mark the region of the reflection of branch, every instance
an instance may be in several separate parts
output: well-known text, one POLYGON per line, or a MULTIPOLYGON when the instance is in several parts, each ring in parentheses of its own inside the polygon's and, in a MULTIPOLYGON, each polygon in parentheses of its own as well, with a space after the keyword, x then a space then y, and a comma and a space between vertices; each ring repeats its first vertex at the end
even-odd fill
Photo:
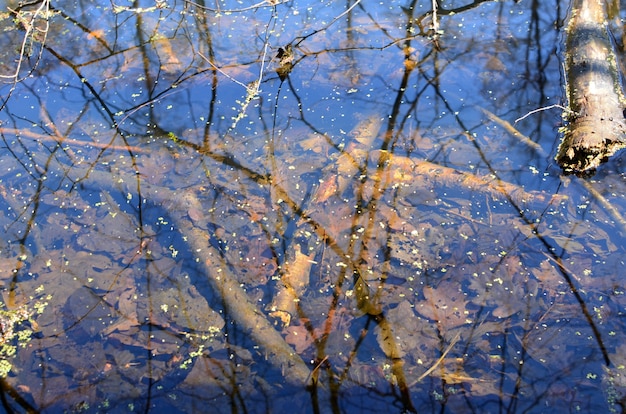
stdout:
POLYGON ((196 53, 201 57, 214 69, 235 83, 247 89, 248 87, 247 85, 243 83, 232 77, 225 72, 217 66, 209 59, 200 52, 196 53))
MULTIPOLYGON (((235 129, 239 121, 245 117, 246 110, 251 102, 259 97, 260 91, 261 93, 260 87, 264 73, 265 62, 269 45, 269 38, 271 25, 269 22, 266 27, 265 38, 264 42, 263 53, 260 59, 260 67, 258 79, 255 80, 246 85, 228 75, 219 68, 210 60, 198 51, 199 55, 216 70, 224 75, 228 78, 246 89, 246 95, 243 102, 238 102, 241 106, 241 108, 235 118, 234 118, 229 131, 235 129)), ((272 15, 270 22, 275 18, 272 15)))
POLYGON ((383 351, 392 362, 391 369, 401 393, 404 406, 403 412, 410 412, 415 413, 418 411, 414 408, 409 391, 411 385, 407 383, 404 371, 404 360, 399 356, 398 347, 392 326, 383 314, 376 317, 375 318, 381 333, 381 336, 388 339, 379 342, 383 351))
MULTIPOLYGON (((93 31, 88 27, 72 16, 68 14, 62 9, 58 9, 51 5, 50 8, 52 10, 56 13, 63 19, 68 22, 73 26, 83 31, 88 37, 93 31)), ((94 39, 111 54, 118 53, 122 53, 123 50, 114 51, 114 48, 105 41, 103 37, 99 36, 92 36, 94 39)), ((85 62, 81 65, 86 65, 91 62, 85 62)))
MULTIPOLYGON (((591 313, 588 308, 586 303, 579 290, 574 283, 575 274, 567 269, 560 257, 555 256, 552 249, 549 254, 543 251, 543 254, 554 263, 566 282, 570 290, 573 294, 579 304, 581 311, 587 322, 599 347, 605 362, 607 366, 612 365, 605 345, 602 339, 600 330, 594 321, 591 313)), ((540 240, 545 243, 543 238, 539 237, 540 240)))
POLYGON ((81 72, 78 65, 75 64, 67 58, 62 55, 52 48, 48 46, 45 46, 46 50, 52 54, 53 56, 73 70, 76 76, 78 77, 82 84, 84 84, 94 97, 100 104, 102 109, 106 112, 109 118, 116 127, 118 125, 115 121, 115 116, 107 104, 93 86, 88 80, 81 72))

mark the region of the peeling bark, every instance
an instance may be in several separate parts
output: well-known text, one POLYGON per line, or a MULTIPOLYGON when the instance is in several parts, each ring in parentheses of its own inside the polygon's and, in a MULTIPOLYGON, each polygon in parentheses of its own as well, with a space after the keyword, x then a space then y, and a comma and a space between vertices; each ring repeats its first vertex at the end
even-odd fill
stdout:
POLYGON ((624 111, 626 107, 619 70, 615 43, 609 28, 608 16, 605 0, 573 0, 572 6, 566 27, 565 56, 566 91, 569 107, 564 114, 566 124, 563 130, 564 134, 556 158, 558 163, 567 173, 588 174, 619 150, 626 147, 624 111))

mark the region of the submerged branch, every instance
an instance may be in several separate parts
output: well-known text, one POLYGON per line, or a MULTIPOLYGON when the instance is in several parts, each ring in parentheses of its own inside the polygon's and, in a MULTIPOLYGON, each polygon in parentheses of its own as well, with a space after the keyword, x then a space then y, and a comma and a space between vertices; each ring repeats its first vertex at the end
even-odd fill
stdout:
POLYGON ((602 195, 591 183, 585 180, 579 180, 582 185, 597 201, 614 220, 624 234, 626 234, 626 220, 623 216, 621 212, 602 195))
MULTIPOLYGON (((507 121, 501 118, 484 108, 480 108, 483 113, 492 121, 498 124, 504 128, 507 132, 518 139, 522 143, 528 147, 532 149, 542 156, 546 155, 543 149, 538 143, 533 141, 528 137, 523 134, 507 121)), ((564 108, 559 105, 553 105, 546 108, 542 108, 532 111, 520 118, 515 121, 516 123, 521 120, 533 113, 538 111, 555 107, 564 108)))
POLYGON ((149 151, 138 146, 120 145, 116 145, 111 142, 107 143, 104 142, 88 141, 73 139, 62 135, 55 127, 51 134, 38 133, 25 128, 20 129, 5 127, 0 127, 0 136, 14 136, 18 138, 29 138, 39 142, 49 142, 60 145, 71 145, 81 147, 87 147, 111 150, 112 151, 131 151, 134 153, 148 153, 149 151))
POLYGON ((437 186, 450 187, 486 195, 496 200, 509 199, 517 204, 537 202, 556 201, 564 201, 567 197, 559 195, 551 195, 551 200, 544 194, 536 192, 528 192, 523 187, 503 181, 494 176, 482 176, 439 165, 425 160, 414 160, 407 157, 397 156, 382 150, 377 150, 370 153, 370 159, 379 164, 379 168, 385 168, 385 174, 381 174, 380 178, 389 182, 407 184, 420 183, 419 185, 431 184, 437 186))
MULTIPOLYGON (((190 205, 199 206, 203 205, 192 190, 177 192, 161 186, 142 183, 142 196, 157 205, 168 205, 170 209, 184 214, 169 214, 174 225, 187 242, 191 251, 198 257, 198 264, 206 275, 214 292, 219 295, 228 314, 240 329, 250 336, 264 354, 269 363, 282 372, 286 381, 296 385, 304 385, 310 379, 310 370, 304 361, 286 342, 250 297, 226 264, 219 250, 209 242, 207 232, 194 225, 187 214, 190 205)), ((88 172, 74 166, 71 171, 81 177, 87 177, 85 181, 104 189, 120 190, 112 187, 121 186, 125 192, 132 192, 136 181, 130 174, 118 173, 118 177, 113 180, 110 173, 94 170, 88 172)))

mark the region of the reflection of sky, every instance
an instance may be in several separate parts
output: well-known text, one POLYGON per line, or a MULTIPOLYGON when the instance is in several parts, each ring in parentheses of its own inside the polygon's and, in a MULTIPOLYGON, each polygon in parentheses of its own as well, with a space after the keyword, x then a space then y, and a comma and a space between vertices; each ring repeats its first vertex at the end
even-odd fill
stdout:
MULTIPOLYGON (((72 139, 107 142, 116 134, 111 127, 116 122, 124 135, 133 135, 131 143, 170 133, 199 145, 209 137, 234 138, 260 152, 269 136, 295 143, 313 133, 326 134, 334 145, 344 141, 359 119, 373 115, 389 120, 374 147, 382 146, 383 134, 398 153, 417 151, 414 156, 463 170, 472 169, 484 174, 498 169, 503 179, 534 189, 551 191, 561 183, 551 159, 558 136, 559 109, 535 113, 514 126, 540 144, 546 155, 538 155, 494 122, 486 121, 482 107, 510 123, 532 110, 562 101, 559 65, 556 52, 558 9, 544 1, 535 9, 511 2, 488 2, 453 15, 440 15, 441 34, 438 51, 429 36, 418 36, 416 25, 407 37, 407 13, 399 13, 404 2, 362 2, 329 27, 334 18, 346 11, 345 3, 287 3, 254 11, 226 14, 181 13, 175 1, 173 8, 158 12, 113 14, 110 10, 75 5, 63 10, 77 23, 66 26, 61 16, 54 16, 47 48, 35 76, 19 84, 1 116, 6 126, 32 128, 38 133, 49 134, 53 126, 72 139), (294 44, 296 65, 283 83, 275 73, 278 47, 294 44), (261 77, 260 95, 245 107, 245 116, 232 128, 234 118, 243 110, 249 83, 261 77), (82 48, 63 39, 81 40, 82 48)), ((421 1, 411 21, 421 21, 428 30, 430 17, 420 19, 430 9, 421 1)), ((237 3, 219 5, 223 10, 242 7, 237 3)), ((241 155, 249 162, 256 162, 253 155, 241 155)))
MULTIPOLYGON (((35 77, 20 83, 1 117, 9 126, 34 128, 37 133, 50 133, 52 125, 72 139, 109 142, 116 132, 110 127, 117 123, 122 134, 131 138, 130 144, 145 142, 146 137, 173 135, 197 145, 220 138, 228 151, 229 142, 245 143, 247 151, 236 154, 249 165, 259 162, 269 138, 287 142, 287 148, 276 148, 276 154, 299 156, 297 142, 314 134, 325 134, 335 146, 352 138, 349 133, 361 119, 373 116, 387 119, 373 148, 380 148, 384 137, 398 154, 408 153, 450 167, 487 174, 497 170, 502 179, 533 189, 552 191, 561 184, 552 160, 560 120, 558 109, 535 113, 514 126, 540 144, 545 154, 540 156, 494 122, 487 121, 481 109, 486 109, 510 123, 532 110, 562 101, 559 65, 556 52, 558 9, 544 1, 536 10, 511 2, 488 2, 453 15, 440 14, 439 51, 429 36, 419 35, 418 21, 427 30, 430 26, 429 8, 420 2, 412 16, 413 26, 407 37, 407 13, 400 13, 403 2, 360 3, 331 25, 333 19, 346 11, 345 3, 288 3, 255 11, 226 14, 179 13, 176 7, 159 12, 113 14, 104 7, 99 15, 78 6, 65 9, 78 24, 65 27, 60 15, 54 18, 48 45, 35 77), (294 46, 296 65, 283 83, 276 74, 278 47, 294 46), (260 94, 246 105, 246 86, 261 78, 260 94), (60 32, 67 38, 80 39, 84 47, 61 41, 60 32), (245 107, 245 117, 232 124, 245 107)), ((220 4, 223 11, 230 5, 220 4)))
MULTIPOLYGON (((210 13, 206 22, 197 15, 180 16, 175 13, 163 12, 167 19, 160 22, 157 13, 102 13, 99 17, 86 13, 76 18, 88 27, 99 18, 104 20, 95 27, 119 27, 115 32, 108 29, 90 34, 85 49, 71 58, 81 65, 73 70, 46 54, 43 59, 50 76, 33 81, 32 91, 46 91, 47 97, 43 104, 54 118, 58 110, 64 109, 60 122, 69 122, 80 113, 95 112, 89 117, 95 126, 119 122, 127 133, 173 132, 177 134, 203 129, 207 121, 215 133, 222 134, 228 131, 246 96, 244 86, 259 78, 260 58, 264 58, 261 91, 262 101, 256 100, 247 108, 248 119, 240 124, 240 133, 255 134, 258 113, 277 128, 303 129, 301 117, 322 131, 334 135, 353 127, 352 115, 377 113, 387 117, 396 109, 405 119, 398 134, 428 133, 436 128, 469 130, 482 136, 482 116, 475 107, 482 107, 511 120, 531 110, 560 100, 558 61, 555 54, 556 34, 550 23, 558 18, 548 4, 538 18, 520 5, 505 3, 487 3, 454 16, 440 16, 442 52, 433 51, 431 39, 420 37, 393 43, 406 35, 405 22, 397 16, 401 2, 360 4, 351 10, 350 27, 343 18, 325 30, 320 30, 345 10, 345 5, 330 1, 326 6, 302 4, 279 5, 273 15, 270 6, 253 13, 235 13, 216 18, 210 13), (275 73, 277 48, 296 42, 296 65, 288 81, 281 85, 275 73), (410 75, 398 108, 392 110, 405 69, 403 47, 410 48, 410 59, 422 62, 410 75), (201 23, 210 30, 211 54, 202 39, 184 36, 184 30, 201 29, 201 23), (212 68, 196 52, 213 56, 214 64, 221 68, 214 82, 212 68), (110 50, 98 44, 101 39, 112 45, 111 38, 116 40, 110 50), (146 45, 138 48, 131 45, 142 38, 146 45), (179 73, 166 65, 175 59, 179 73), (542 38, 532 39, 535 25, 542 38), (271 34, 264 30, 268 21, 274 30, 271 34), (88 95, 97 92, 101 102, 88 95), (80 76, 91 86, 86 89, 80 76), (164 37, 167 41, 147 41, 164 37)), ((538 113, 523 123, 551 150, 557 112, 538 113), (542 120, 546 115, 551 121, 544 128, 542 120)), ((63 55, 65 46, 51 33, 50 48, 63 55)), ((420 4, 414 18, 429 10, 420 4)), ((84 34, 74 28, 70 35, 80 36, 84 34)), ((525 151, 521 150, 507 155, 514 158, 525 151)))
MULTIPOLYGON (((545 154, 538 154, 480 111, 484 108, 509 123, 540 107, 562 103, 560 66, 557 52, 559 11, 553 1, 533 6, 520 2, 489 2, 453 15, 440 15, 442 33, 437 50, 431 37, 417 34, 417 26, 407 35, 407 21, 429 23, 419 18, 430 9, 430 2, 420 1, 410 20, 401 1, 362 2, 331 26, 327 25, 346 10, 345 2, 290 2, 252 12, 226 14, 182 12, 182 2, 174 2, 165 11, 113 14, 110 9, 79 5, 61 9, 72 16, 72 25, 56 15, 47 48, 34 76, 18 84, 0 116, 3 127, 22 128, 58 139, 54 131, 75 140, 122 143, 120 134, 139 150, 134 155, 143 180, 177 189, 198 186, 215 223, 209 230, 232 226, 239 237, 219 244, 214 234, 208 242, 243 250, 249 247, 246 232, 255 231, 252 216, 269 216, 267 233, 288 241, 301 225, 289 209, 265 193, 266 188, 238 171, 175 141, 229 155, 246 168, 262 174, 269 172, 298 200, 307 199, 336 160, 340 149, 355 138, 349 132, 363 120, 373 116, 385 119, 371 149, 386 148, 417 161, 427 161, 465 173, 497 177, 530 191, 567 192, 574 207, 544 205, 514 208, 510 204, 442 185, 437 188, 415 186, 400 202, 416 211, 407 215, 415 226, 427 223, 442 257, 454 264, 447 274, 462 278, 485 265, 454 248, 489 239, 489 246, 474 246, 494 256, 507 249, 526 260, 524 273, 546 261, 545 247, 533 235, 540 232, 581 276, 594 264, 594 275, 612 278, 623 239, 615 229, 614 217, 596 218, 594 198, 578 180, 561 177, 552 160, 560 121, 559 108, 533 114, 513 126, 541 146, 545 154), (294 46, 295 67, 284 82, 276 75, 278 47, 294 46), (477 227, 474 241, 458 239, 458 223, 477 227), (317 153, 300 145, 301 141, 323 136, 326 140, 317 153), (247 87, 260 77, 260 95, 246 103, 247 87), (286 217, 283 230, 275 224, 283 213, 286 217), (438 227, 443 219, 447 222, 445 232, 438 227), (523 227, 529 223, 539 223, 535 229, 523 227), (250 199, 259 211, 250 212, 250 199), (245 109, 245 117, 233 121, 245 109)), ((36 185, 39 170, 31 165, 29 155, 40 150, 45 156, 55 148, 53 141, 45 141, 46 151, 30 137, 23 137, 18 146, 6 132, 12 154, 1 159, 4 181, 14 187, 36 185), (15 170, 33 173, 16 177, 15 170)), ((135 174, 129 154, 64 145, 55 155, 61 166, 102 161, 98 169, 120 169, 135 174)), ((82 201, 97 201, 97 186, 77 186, 70 171, 53 172, 43 180, 45 190, 80 188, 82 201)), ((172 225, 155 225, 168 207, 147 205, 143 212, 163 246, 183 244, 172 225)), ((606 184, 597 184, 602 194, 622 207, 622 176, 603 173, 606 184)), ((339 199, 330 202, 330 222, 351 220, 352 206, 339 199)), ((122 192, 110 196, 132 213, 137 196, 122 192)), ((242 7, 239 1, 220 2, 222 10, 242 7)), ((380 199, 392 205, 395 187, 380 199)), ((434 257, 432 267, 439 270, 448 265, 434 257)), ((44 208, 57 199, 42 196, 44 208)), ((282 261, 284 252, 273 245, 282 261)), ((10 85, 1 90, 7 96, 10 85)))

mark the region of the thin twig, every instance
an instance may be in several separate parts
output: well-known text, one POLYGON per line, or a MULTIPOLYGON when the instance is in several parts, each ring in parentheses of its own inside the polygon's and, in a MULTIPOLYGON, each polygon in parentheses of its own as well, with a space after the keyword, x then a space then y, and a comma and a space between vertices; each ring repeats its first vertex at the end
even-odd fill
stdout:
MULTIPOLYGON (((321 367, 323 363, 329 359, 329 357, 327 354, 315 367, 311 372, 309 376, 305 382, 306 383, 308 384, 311 377, 315 376, 321 367)), ((317 380, 318 379, 314 379, 315 383, 317 380)))
POLYGON ((198 50, 198 55, 202 57, 207 63, 221 74, 223 75, 232 81, 247 89, 247 85, 230 76, 221 69, 218 67, 205 56, 200 52, 198 50))
POLYGON ((335 22, 348 13, 354 8, 361 2, 361 0, 357 0, 356 2, 339 15, 332 20, 326 27, 328 27, 332 26, 335 22))
POLYGON ((197 53, 216 70, 232 81, 246 88, 246 96, 242 103, 240 101, 241 108, 237 116, 233 118, 233 122, 228 132, 235 129, 239 121, 244 118, 247 109, 251 101, 257 98, 261 92, 260 87, 265 69, 265 63, 269 47, 269 41, 271 30, 271 21, 276 16, 272 15, 266 27, 264 43, 263 53, 260 59, 261 63, 258 78, 246 85, 230 76, 224 72, 219 68, 205 56, 199 52, 197 53))
POLYGON ((515 124, 533 114, 538 112, 556 108, 562 109, 564 111, 570 111, 570 109, 558 104, 554 104, 549 106, 536 109, 529 112, 523 116, 515 120, 514 123, 515 124))
POLYGON ((453 338, 448 346, 444 351, 438 360, 411 385, 412 386, 420 382, 429 375, 442 363, 446 356, 452 348, 458 341, 460 338, 460 330, 453 338))
MULTIPOLYGON (((357 0, 356 2, 349 7, 343 12, 337 16, 329 23, 322 28, 313 31, 304 36, 299 37, 298 41, 293 44, 297 46, 305 40, 310 37, 316 35, 316 34, 328 29, 336 22, 342 17, 348 13, 359 4, 360 4, 361 0, 357 0)), ((349 48, 342 50, 351 50, 349 48)))

